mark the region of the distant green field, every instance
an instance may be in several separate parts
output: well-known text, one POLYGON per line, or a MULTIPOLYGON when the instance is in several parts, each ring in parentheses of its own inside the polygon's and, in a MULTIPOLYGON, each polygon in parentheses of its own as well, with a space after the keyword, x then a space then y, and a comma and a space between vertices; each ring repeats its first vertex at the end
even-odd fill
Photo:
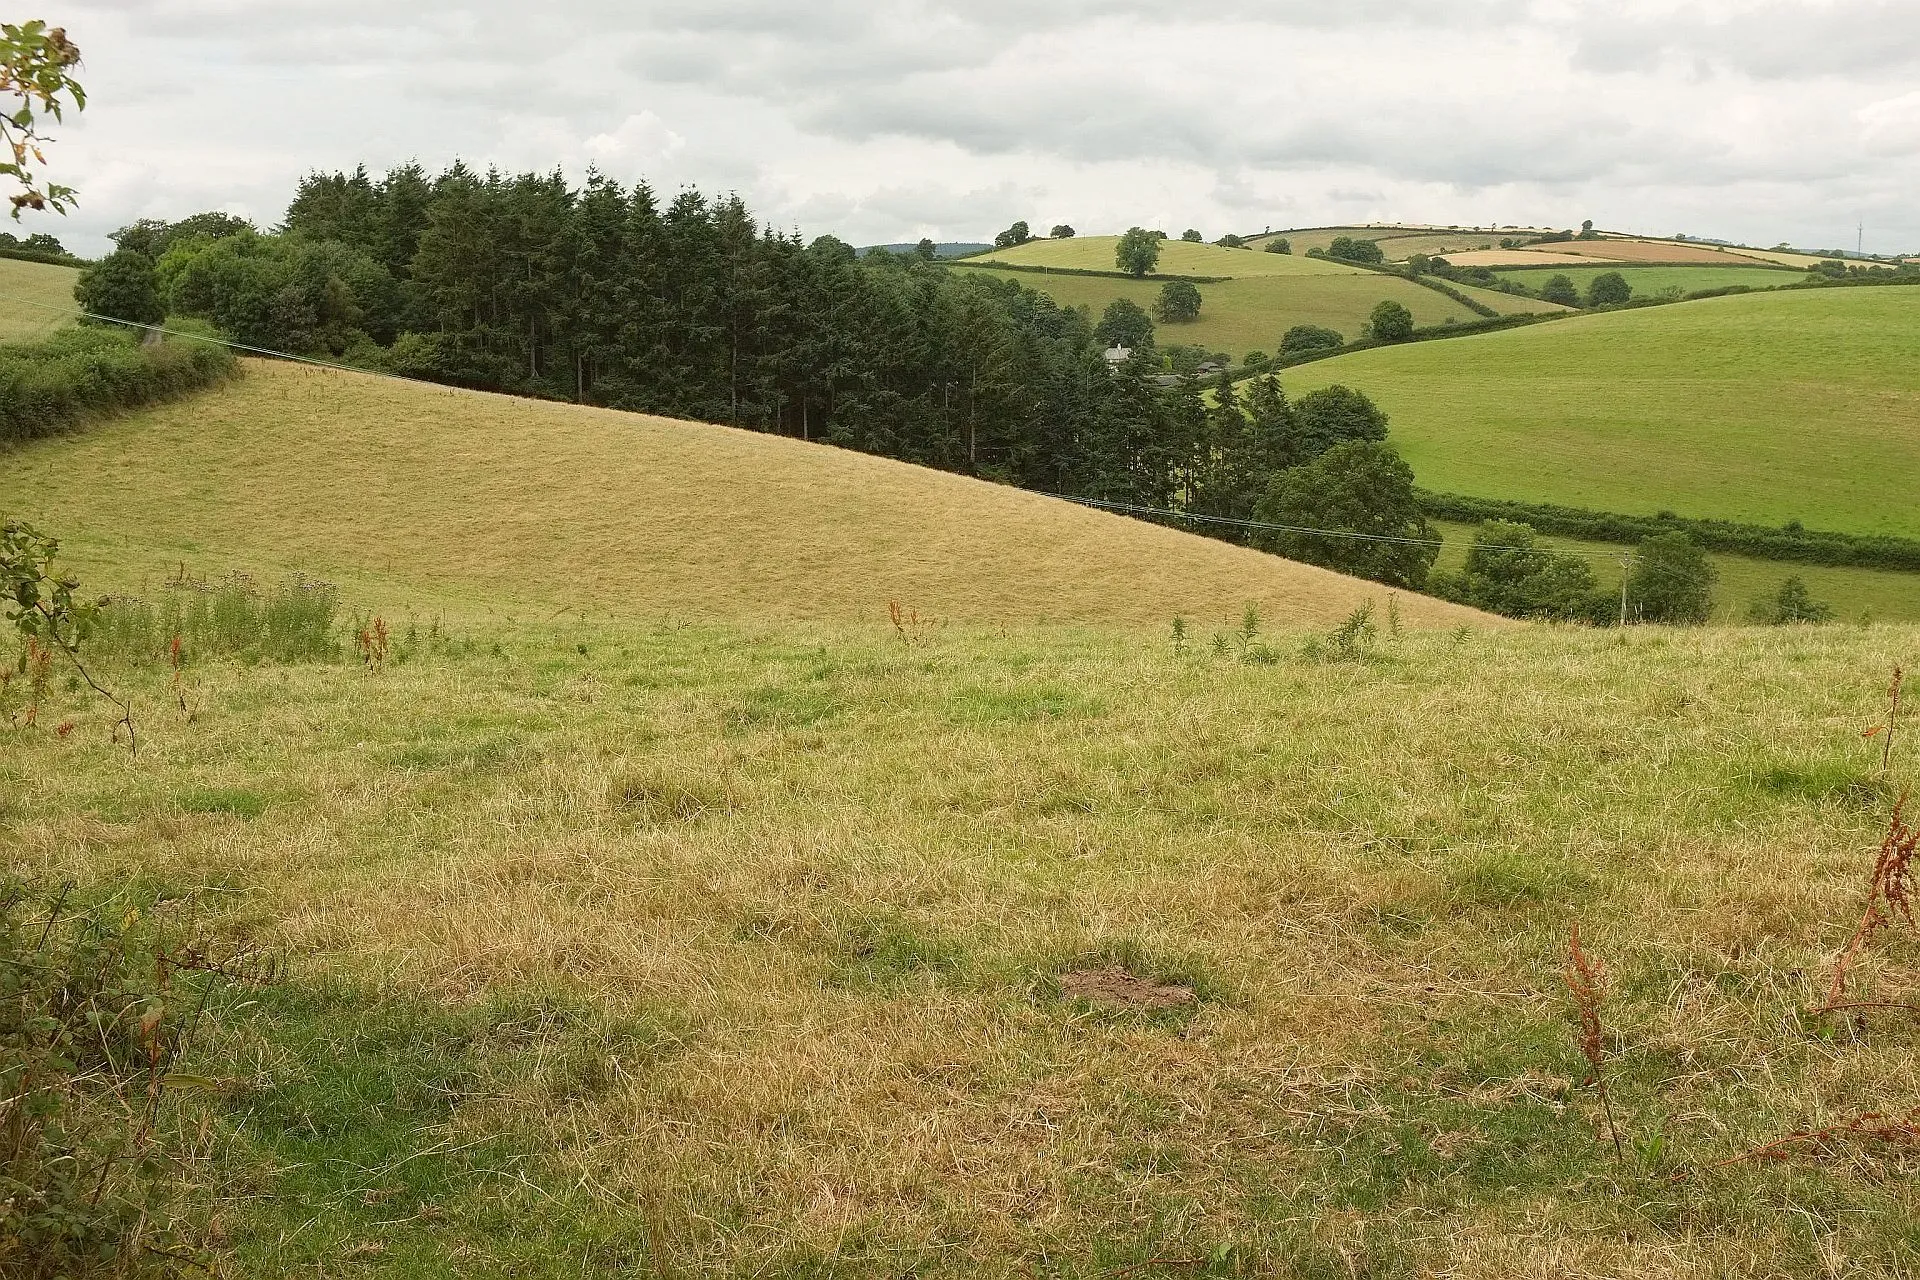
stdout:
POLYGON ((0 343, 38 339, 71 319, 71 315, 45 309, 50 306, 64 309, 69 314, 74 307, 73 290, 78 271, 70 267, 0 258, 0 343))
POLYGON ((1393 438, 1424 486, 1441 491, 1642 514, 1662 511, 1775 525, 1797 519, 1816 529, 1920 537, 1913 483, 1920 466, 1920 288, 1768 291, 1639 310, 1595 314, 1504 332, 1360 352, 1304 366, 1284 379, 1292 395, 1337 382, 1364 390, 1391 413, 1393 438))
MULTIPOLYGON (((1806 583, 1813 598, 1834 608, 1836 621, 1920 621, 1920 574, 1870 569, 1802 564, 1715 553, 1710 558, 1720 575, 1713 592, 1713 614, 1715 622, 1741 624, 1747 622, 1749 606, 1755 599, 1774 596, 1787 577, 1798 576, 1806 583)), ((1436 564, 1439 568, 1458 569, 1464 559, 1476 526, 1438 520, 1433 524, 1447 542, 1436 564)), ((1538 542, 1553 547, 1597 552, 1628 551, 1615 545, 1542 535, 1538 542)), ((1592 560, 1597 578, 1608 591, 1617 592, 1620 580, 1620 560, 1596 556, 1592 560)))
MULTIPOLYGON (((1250 351, 1276 352, 1281 336, 1294 324, 1314 324, 1334 328, 1349 338, 1358 337, 1373 306, 1386 299, 1406 304, 1420 326, 1468 322, 1481 318, 1447 296, 1395 277, 1362 272, 1346 275, 1248 278, 1198 286, 1203 300, 1200 318, 1190 323, 1156 325, 1156 339, 1161 345, 1190 344, 1225 352, 1238 359, 1250 351)), ((1086 306, 1096 320, 1113 299, 1124 296, 1151 312, 1162 283, 1079 276, 1051 276, 970 268, 1046 293, 1064 306, 1086 306)))
POLYGON ((1635 297, 1654 296, 1669 288, 1676 288, 1684 292, 1740 286, 1771 289, 1805 279, 1804 273, 1790 270, 1734 266, 1592 266, 1494 271, 1497 277, 1537 290, 1556 274, 1566 274, 1583 293, 1594 278, 1609 271, 1618 270, 1629 283, 1635 297))
MULTIPOLYGON (((1231 249, 1170 239, 1163 242, 1155 275, 1190 275, 1232 277, 1261 276, 1334 276, 1364 274, 1363 269, 1332 261, 1293 254, 1273 254, 1258 250, 1231 249)), ((1022 246, 964 260, 973 264, 1003 263, 1061 269, 1115 271, 1116 236, 1086 236, 1062 240, 1036 240, 1022 246)))

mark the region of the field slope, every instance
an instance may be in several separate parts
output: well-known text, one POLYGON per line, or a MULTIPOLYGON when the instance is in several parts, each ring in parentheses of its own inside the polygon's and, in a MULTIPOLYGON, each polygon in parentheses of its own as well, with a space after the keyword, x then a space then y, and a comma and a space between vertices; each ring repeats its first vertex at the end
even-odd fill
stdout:
POLYGON ((1734 296, 1648 309, 1591 315, 1515 331, 1357 353, 1302 367, 1284 378, 1291 394, 1339 382, 1365 391, 1390 412, 1394 439, 1426 487, 1442 491, 1649 514, 1662 510, 1775 525, 1798 519, 1811 528, 1920 537, 1911 479, 1920 472, 1920 289, 1882 288, 1785 291, 1734 296))
MULTIPOLYGON (((882 618, 891 602, 939 619, 987 623, 1051 620, 1166 625, 1175 614, 1206 622, 1235 618, 1250 600, 1276 625, 1325 623, 1385 590, 1307 566, 992 484, 821 446, 713 426, 413 384, 349 373, 250 361, 243 377, 217 391, 16 452, 0 472, 0 510, 29 514, 66 538, 79 569, 127 587, 185 564, 198 571, 303 572, 334 576, 374 599, 515 600, 675 618, 882 618)), ((1450 624, 1482 617, 1438 602, 1410 599, 1401 605, 1409 623, 1450 624)))
POLYGON ((0 342, 31 341, 45 336, 62 324, 68 323, 75 308, 73 291, 79 270, 69 267, 0 257, 0 342))

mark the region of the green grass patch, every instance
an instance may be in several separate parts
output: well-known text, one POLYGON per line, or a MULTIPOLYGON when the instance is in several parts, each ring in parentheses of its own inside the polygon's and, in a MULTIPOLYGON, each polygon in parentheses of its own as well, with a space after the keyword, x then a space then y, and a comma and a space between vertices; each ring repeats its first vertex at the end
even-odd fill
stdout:
POLYGON ((1906 491, 1908 477, 1920 471, 1920 373, 1903 341, 1920 293, 1900 288, 1777 291, 1605 314, 1458 340, 1367 351, 1302 367, 1286 378, 1291 395, 1338 382, 1363 390, 1390 413, 1392 438, 1425 487, 1437 491, 1650 515, 1662 510, 1776 526, 1798 519, 1809 528, 1920 537, 1920 516, 1906 491))

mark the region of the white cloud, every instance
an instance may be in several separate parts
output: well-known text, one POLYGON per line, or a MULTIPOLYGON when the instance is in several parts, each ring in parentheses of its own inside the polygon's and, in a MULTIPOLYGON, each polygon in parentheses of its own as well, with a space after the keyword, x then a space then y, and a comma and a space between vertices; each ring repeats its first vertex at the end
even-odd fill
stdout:
POLYGON ((273 222, 304 171, 408 160, 583 172, 590 163, 623 180, 739 190, 769 223, 861 241, 984 237, 1017 218, 1099 232, 1139 222, 1220 231, 1365 218, 1571 224, 1832 244, 1865 215, 1871 248, 1920 247, 1920 216, 1905 199, 1920 178, 1920 110, 1911 87, 1920 64, 1920 7, 1909 0, 1489 0, 1447 7, 1422 0, 1224 0, 1182 11, 1157 0, 652 0, 585 0, 528 7, 497 0, 70 0, 60 19, 83 48, 93 105, 64 131, 55 158, 84 201, 72 220, 38 220, 85 251, 126 220, 221 207, 273 222))

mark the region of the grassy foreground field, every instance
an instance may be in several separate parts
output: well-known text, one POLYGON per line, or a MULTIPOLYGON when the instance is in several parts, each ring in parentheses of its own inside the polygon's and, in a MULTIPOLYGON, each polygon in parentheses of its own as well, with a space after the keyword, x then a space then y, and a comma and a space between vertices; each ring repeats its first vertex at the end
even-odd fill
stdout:
POLYGON ((69 267, 0 257, 0 342, 29 341, 44 337, 62 324, 68 323, 76 306, 73 293, 79 270, 69 267))
MULTIPOLYGON (((191 721, 176 712, 163 665, 106 668, 142 709, 141 756, 109 746, 98 706, 57 692, 39 729, 0 730, 0 855, 9 869, 288 955, 289 976, 269 988, 225 987, 161 1123, 193 1148, 189 1197, 231 1276, 873 1275, 1704 1276, 1908 1275, 1920 1260, 1913 1155, 1872 1141, 1790 1144, 1787 1158, 1721 1163, 1790 1132, 1920 1105, 1916 1026, 1894 1012, 1813 1018, 1831 958, 1852 930, 1891 796, 1866 742, 1891 667, 1920 651, 1915 628, 1603 633, 1543 628, 1382 638, 1358 661, 1311 656, 1299 635, 1272 637, 1251 661, 1137 632, 950 629, 898 638, 885 626, 558 624, 423 635, 382 668, 188 661, 191 721), (1559 975, 1572 923, 1611 972, 1603 1045, 1625 1155, 1613 1154, 1559 975)), ((1855 974, 1867 998, 1913 999, 1920 948, 1901 932, 1876 942, 1855 974)))
POLYGON ((1798 519, 1811 528, 1920 537, 1920 511, 1912 500, 1912 478, 1920 473, 1920 372, 1910 336, 1920 315, 1920 289, 1880 288, 1769 292, 1589 316, 1514 331, 1362 352, 1305 366, 1284 377, 1290 394, 1341 382, 1373 396, 1391 414, 1393 438, 1424 485, 1435 490, 1643 514, 1660 511, 1777 525, 1798 519))
MULTIPOLYGON (((374 606, 542 616, 556 609, 673 619, 883 619, 891 602, 930 618, 986 624, 1062 621, 1164 626, 1175 614, 1206 624, 1237 618, 1250 601, 1279 625, 1320 625, 1345 615, 1378 589, 1337 574, 1008 488, 868 456, 745 431, 252 360, 241 377, 215 391, 13 452, 0 467, 0 510, 28 516, 66 539, 77 569, 100 585, 134 590, 187 564, 202 571, 307 572, 336 579, 374 606)), ((1402 606, 1409 626, 1488 620, 1439 602, 1410 598, 1402 606)))

